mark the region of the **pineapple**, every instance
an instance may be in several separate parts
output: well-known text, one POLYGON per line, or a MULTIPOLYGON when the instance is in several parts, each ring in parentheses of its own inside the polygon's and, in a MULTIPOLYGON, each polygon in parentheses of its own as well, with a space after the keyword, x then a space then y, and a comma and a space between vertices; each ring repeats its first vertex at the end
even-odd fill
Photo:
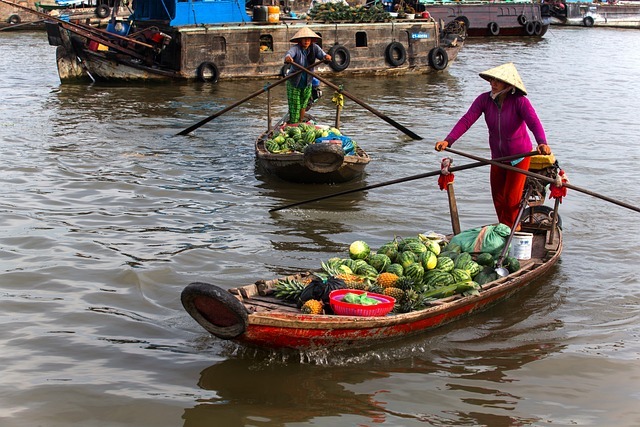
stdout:
POLYGON ((378 275, 376 280, 378 285, 379 285, 383 288, 393 287, 395 285, 399 278, 396 274, 392 273, 384 272, 378 275))
POLYGON ((405 313, 418 310, 425 308, 426 304, 425 300, 420 293, 412 289, 405 290, 404 298, 399 306, 399 312, 405 313))
POLYGON ((312 314, 314 315, 323 313, 323 305, 322 301, 310 299, 310 300, 306 301, 302 307, 301 308, 302 313, 305 314, 312 314))
POLYGON ((416 285, 415 281, 413 278, 406 276, 402 276, 395 282, 394 287, 396 287, 402 290, 406 291, 410 289, 414 289, 416 285))
POLYGON ((367 286, 367 282, 364 278, 353 273, 349 267, 345 265, 332 263, 322 263, 322 267, 325 272, 329 275, 336 278, 341 280, 345 283, 345 287, 349 289, 366 290, 367 286))
POLYGON ((383 294, 384 288, 375 282, 371 283, 369 283, 365 290, 368 292, 373 293, 383 294))
POLYGON ((405 294, 405 291, 401 290, 401 289, 393 287, 388 287, 384 289, 383 294, 389 296, 390 296, 396 299, 396 303, 400 303, 403 299, 405 294))
POLYGON ((282 279, 277 282, 274 287, 274 295, 278 298, 287 301, 292 302, 297 301, 303 289, 307 286, 308 282, 305 281, 307 280, 299 281, 292 279, 288 278, 286 279, 282 279))

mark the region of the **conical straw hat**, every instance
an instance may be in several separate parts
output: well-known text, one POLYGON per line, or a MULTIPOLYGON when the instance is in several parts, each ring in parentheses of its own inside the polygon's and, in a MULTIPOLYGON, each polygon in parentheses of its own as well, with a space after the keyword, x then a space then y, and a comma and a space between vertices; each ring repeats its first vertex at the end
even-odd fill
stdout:
POLYGON ((527 93, 526 89, 522 81, 514 64, 510 62, 488 70, 479 73, 480 77, 488 81, 494 78, 510 85, 521 91, 525 96, 527 93))
POLYGON ((310 38, 321 39, 321 37, 309 28, 307 27, 302 27, 290 40, 291 42, 295 42, 300 39, 305 38, 310 38))

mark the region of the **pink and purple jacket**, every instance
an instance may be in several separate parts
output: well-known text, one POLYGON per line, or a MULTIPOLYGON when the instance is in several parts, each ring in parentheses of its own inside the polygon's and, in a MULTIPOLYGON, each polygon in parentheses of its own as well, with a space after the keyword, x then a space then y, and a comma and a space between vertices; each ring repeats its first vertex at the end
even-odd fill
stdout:
POLYGON ((489 91, 478 96, 467 111, 460 119, 446 138, 450 146, 459 139, 478 119, 483 113, 489 133, 489 142, 492 158, 497 158, 525 153, 532 150, 532 143, 527 131, 527 127, 531 130, 538 144, 546 144, 546 136, 542 125, 533 107, 527 98, 519 92, 507 94, 503 101, 502 108, 498 107, 491 97, 489 91))

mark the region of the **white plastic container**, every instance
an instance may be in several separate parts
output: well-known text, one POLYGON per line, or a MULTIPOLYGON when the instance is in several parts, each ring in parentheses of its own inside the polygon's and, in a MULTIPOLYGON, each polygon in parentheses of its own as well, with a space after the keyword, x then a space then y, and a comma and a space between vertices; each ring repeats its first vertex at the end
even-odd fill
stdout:
POLYGON ((533 234, 529 233, 521 232, 515 232, 513 237, 509 251, 509 255, 518 259, 523 260, 527 260, 531 258, 532 244, 533 234))

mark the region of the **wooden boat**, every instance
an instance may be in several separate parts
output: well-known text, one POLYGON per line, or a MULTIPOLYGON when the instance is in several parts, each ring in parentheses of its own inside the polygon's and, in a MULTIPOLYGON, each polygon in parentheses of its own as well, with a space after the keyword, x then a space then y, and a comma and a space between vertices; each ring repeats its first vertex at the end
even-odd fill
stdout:
POLYGON ((429 1, 420 5, 432 18, 448 22, 455 21, 463 23, 469 37, 515 36, 536 37, 543 37, 550 24, 550 6, 536 2, 527 2, 497 1, 493 2, 479 1, 467 1, 463 0, 454 2, 448 1, 429 1))
MULTIPOLYGON (((46 30, 45 20, 58 19, 75 24, 81 24, 94 27, 105 28, 109 21, 109 17, 112 12, 113 0, 95 2, 87 0, 62 0, 46 3, 29 0, 16 4, 5 0, 0 2, 0 31, 33 31, 46 30)), ((118 9, 113 9, 114 13, 121 19, 128 15, 126 8, 122 7, 118 9)))
POLYGON ((640 3, 636 2, 604 2, 600 3, 561 1, 550 3, 552 17, 551 24, 554 25, 577 26, 591 27, 595 26, 600 27, 640 28, 640 3))
POLYGON ((379 22, 336 22, 293 20, 281 21, 278 15, 266 21, 255 14, 251 18, 245 11, 244 4, 234 0, 138 0, 133 3, 133 13, 128 20, 113 20, 104 32, 91 31, 84 25, 54 20, 47 25, 48 41, 55 49, 60 81, 151 81, 198 80, 206 82, 235 79, 260 79, 277 77, 282 69, 284 55, 291 45, 290 38, 304 25, 322 36, 321 46, 333 56, 331 62, 317 66, 316 72, 330 76, 339 73, 344 75, 363 74, 385 75, 420 74, 444 71, 454 61, 463 45, 465 34, 442 27, 432 20, 393 20, 389 17, 379 22))
MULTIPOLYGON (((532 204, 525 213, 525 220, 521 222, 522 231, 532 233, 530 259, 520 260, 520 269, 508 275, 482 285, 478 293, 466 296, 459 294, 432 301, 426 308, 405 313, 368 317, 328 314, 305 315, 294 305, 274 297, 274 290, 279 280, 293 279, 301 281, 309 276, 309 272, 272 280, 259 280, 254 283, 230 289, 224 289, 212 284, 199 282, 191 283, 183 290, 181 298, 184 308, 204 329, 217 337, 253 346, 277 349, 350 348, 368 346, 422 333, 486 309, 509 298, 517 292, 535 284, 538 279, 543 278, 558 261, 563 248, 561 226, 557 212, 558 201, 553 209, 539 205, 544 201, 543 197, 537 206, 532 204)), ((452 208, 452 224, 456 230, 457 210, 452 208)))
POLYGON ((265 144, 270 132, 265 132, 257 138, 255 145, 256 162, 259 168, 267 174, 274 175, 287 181, 302 183, 341 183, 349 181, 361 176, 371 159, 367 153, 360 147, 356 147, 355 154, 345 155, 341 144, 325 142, 308 145, 303 152, 271 153, 266 149, 265 144))

